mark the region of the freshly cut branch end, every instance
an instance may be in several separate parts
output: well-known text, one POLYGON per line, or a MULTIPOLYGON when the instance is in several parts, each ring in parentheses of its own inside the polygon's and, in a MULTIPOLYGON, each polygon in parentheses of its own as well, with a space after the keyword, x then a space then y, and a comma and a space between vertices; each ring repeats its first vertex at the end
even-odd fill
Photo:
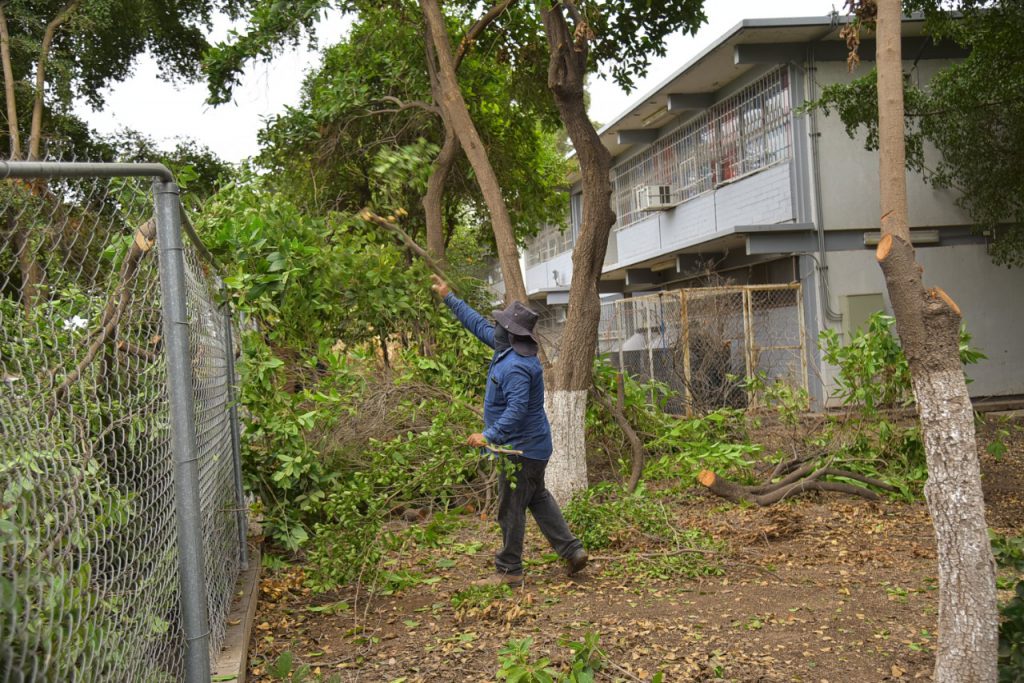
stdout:
POLYGON ((715 483, 716 476, 713 472, 706 470, 701 470, 699 473, 697 478, 699 483, 703 486, 710 488, 715 483))
POLYGON ((880 262, 884 261, 888 256, 892 247, 893 241, 892 235, 885 233, 879 242, 876 248, 876 260, 880 262))
POLYGON ((873 501, 879 499, 879 495, 872 490, 843 481, 829 481, 821 479, 826 476, 837 477, 857 481, 891 491, 894 487, 874 479, 855 473, 827 467, 814 468, 814 463, 806 463, 779 481, 750 486, 736 483, 707 470, 702 470, 697 477, 698 482, 714 494, 737 504, 744 501, 763 507, 772 505, 786 498, 808 491, 829 491, 858 496, 873 501))
POLYGON ((953 299, 943 290, 940 288, 937 287, 929 289, 929 294, 934 298, 941 299, 957 316, 961 316, 961 311, 953 299))

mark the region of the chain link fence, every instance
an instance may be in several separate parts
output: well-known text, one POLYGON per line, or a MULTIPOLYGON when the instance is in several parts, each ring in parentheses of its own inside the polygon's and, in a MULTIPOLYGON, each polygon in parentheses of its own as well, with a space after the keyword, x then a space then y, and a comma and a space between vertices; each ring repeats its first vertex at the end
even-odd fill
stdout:
POLYGON ((165 168, 155 165, 36 163, 0 163, 0 236, 0 681, 209 681, 210 654, 218 652, 238 572, 246 560, 237 445, 237 415, 233 403, 235 332, 220 295, 215 269, 198 240, 182 238, 177 189, 165 168))
POLYGON ((744 387, 744 378, 761 374, 771 381, 780 379, 807 390, 807 360, 801 285, 789 285, 728 286, 675 290, 603 303, 599 331, 598 352, 607 356, 616 367, 641 380, 658 380, 673 390, 664 409, 672 413, 701 414, 720 407, 747 407, 757 401, 744 387))

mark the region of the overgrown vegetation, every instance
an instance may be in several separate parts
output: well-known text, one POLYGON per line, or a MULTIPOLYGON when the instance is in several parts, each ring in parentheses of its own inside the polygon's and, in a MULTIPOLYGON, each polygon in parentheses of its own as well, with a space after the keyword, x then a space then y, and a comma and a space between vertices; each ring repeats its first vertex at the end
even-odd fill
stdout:
POLYGON ((997 585, 1012 591, 1011 597, 1000 607, 1001 620, 999 635, 999 683, 1010 683, 1024 679, 1024 537, 1018 536, 1013 537, 993 534, 992 543, 993 553, 1003 573, 997 580, 997 585))

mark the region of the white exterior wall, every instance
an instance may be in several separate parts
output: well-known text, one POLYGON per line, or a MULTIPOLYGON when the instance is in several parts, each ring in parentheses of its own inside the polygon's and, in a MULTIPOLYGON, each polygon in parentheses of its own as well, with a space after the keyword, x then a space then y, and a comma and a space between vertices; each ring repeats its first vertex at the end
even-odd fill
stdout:
POLYGON ((731 230, 737 226, 784 223, 795 219, 790 178, 791 162, 783 162, 712 190, 668 210, 651 212, 648 217, 625 228, 614 230, 611 237, 616 243, 616 261, 606 263, 605 271, 617 269, 714 238, 717 233, 731 230))
MULTIPOLYGON (((818 141, 823 220, 826 229, 878 229, 880 224, 878 152, 864 150, 865 135, 862 131, 854 140, 850 138, 837 114, 826 116, 816 111, 815 116, 820 134, 818 141)), ((956 194, 949 190, 939 190, 925 183, 919 173, 907 173, 909 225, 915 227, 970 224, 969 216, 955 205, 956 194)), ((866 74, 872 65, 867 62, 852 74, 848 73, 845 62, 818 62, 816 80, 819 84, 847 83, 866 74)), ((904 70, 911 73, 919 83, 925 83, 939 70, 951 62, 941 60, 922 60, 916 67, 910 62, 904 62, 904 70)))
POLYGON ((546 291, 567 289, 571 281, 572 269, 572 251, 567 251, 557 255, 551 259, 526 269, 524 279, 528 296, 541 291, 546 291), (554 275, 554 271, 558 272, 557 284, 554 275))
MULTIPOLYGON (((924 268, 924 283, 926 287, 940 287, 950 295, 960 308, 974 347, 985 353, 989 358, 967 368, 967 374, 974 381, 967 386, 971 396, 992 396, 1024 393, 1024 318, 1021 297, 1024 293, 1024 268, 1009 269, 993 265, 983 245, 918 247, 917 258, 924 268)), ((892 312, 882 273, 875 259, 873 248, 855 251, 830 252, 829 257, 829 271, 833 308, 838 310, 840 296, 879 293, 883 295, 887 312, 892 312)), ((835 369, 823 363, 822 373, 828 393, 834 388, 835 369)))

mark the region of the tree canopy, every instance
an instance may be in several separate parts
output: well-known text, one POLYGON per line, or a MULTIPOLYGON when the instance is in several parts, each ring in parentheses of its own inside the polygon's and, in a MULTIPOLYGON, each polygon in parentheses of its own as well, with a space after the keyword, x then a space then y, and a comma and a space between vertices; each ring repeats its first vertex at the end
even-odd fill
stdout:
POLYGON ((213 13, 224 8, 236 12, 241 4, 235 0, 180 0, 170 3, 153 0, 8 0, 0 4, 0 50, 3 60, 9 153, 19 157, 22 147, 31 154, 31 139, 46 135, 82 141, 81 124, 70 112, 73 100, 84 99, 95 107, 103 106, 104 88, 131 75, 136 57, 148 50, 163 64, 162 78, 193 80, 199 77, 202 54, 209 46, 206 37, 213 13))
MULTIPOLYGON (((258 161, 277 176, 274 184, 314 211, 357 211, 368 204, 387 210, 406 208, 413 224, 421 224, 418 208, 432 161, 444 137, 440 113, 431 100, 431 89, 425 66, 422 26, 413 18, 384 6, 363 12, 343 42, 323 50, 323 65, 306 79, 300 104, 271 121, 261 135, 264 147, 258 161)), ((556 189, 564 183, 566 165, 556 148, 557 120, 548 97, 517 98, 513 91, 520 86, 509 65, 493 55, 471 52, 461 65, 472 95, 473 113, 507 190, 506 197, 522 237, 534 233, 541 224, 565 221, 565 200, 556 189)), ((456 172, 449 175, 447 212, 449 233, 457 219, 479 222, 485 208, 464 159, 459 160, 456 172)))

